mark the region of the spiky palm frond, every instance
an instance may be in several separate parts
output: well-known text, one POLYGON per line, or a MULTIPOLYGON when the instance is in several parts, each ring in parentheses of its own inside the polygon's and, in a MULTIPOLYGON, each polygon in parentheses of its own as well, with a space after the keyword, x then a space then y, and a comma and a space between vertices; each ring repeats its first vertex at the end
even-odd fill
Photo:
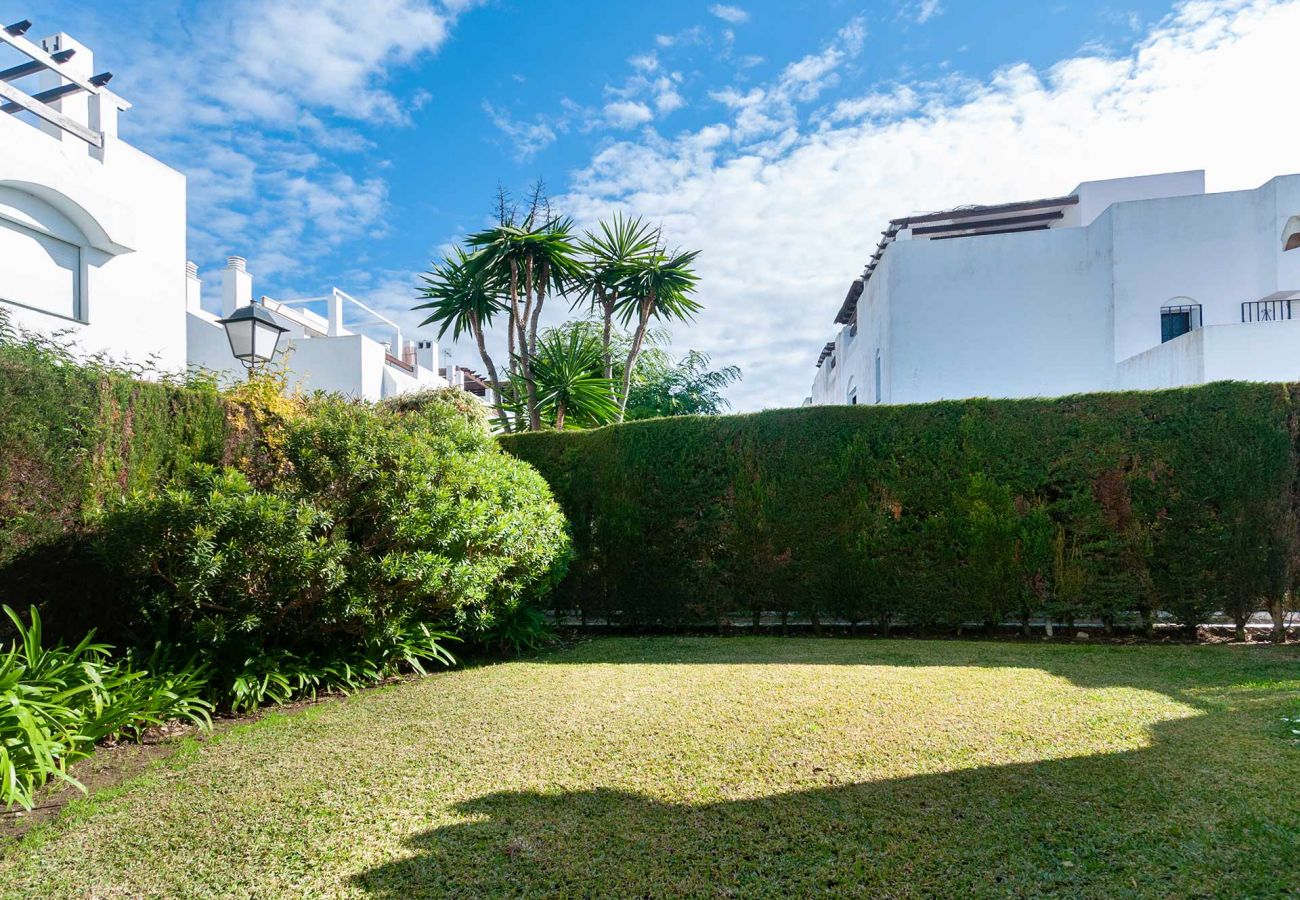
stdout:
POLYGON ((425 302, 415 306, 415 310, 431 310, 421 325, 439 324, 438 338, 442 338, 450 329, 455 340, 465 334, 472 334, 475 319, 483 329, 490 325, 495 316, 505 311, 506 307, 498 274, 489 269, 476 268, 471 265, 471 256, 457 246, 448 257, 420 277, 423 283, 417 296, 425 302))
POLYGON ((572 219, 558 218, 537 225, 529 215, 521 225, 502 224, 471 234, 466 242, 474 251, 468 260, 472 271, 508 281, 511 263, 515 263, 520 279, 530 262, 538 278, 544 277, 547 290, 554 294, 566 294, 579 287, 585 270, 574 241, 572 219))
POLYGON ((644 312, 647 318, 688 321, 703 307, 693 296, 700 279, 693 267, 699 251, 669 253, 659 252, 620 268, 620 282, 623 288, 623 296, 620 301, 620 318, 625 325, 635 320, 644 312), (643 304, 648 304, 648 310, 643 310, 643 304))
POLYGON ((617 212, 612 220, 601 220, 596 231, 587 230, 578 244, 578 249, 586 258, 586 270, 582 279, 580 299, 595 301, 601 291, 607 294, 619 294, 622 279, 638 262, 652 258, 659 244, 660 230, 639 217, 628 218, 617 212))
POLYGON ((550 329, 539 340, 532 370, 537 389, 539 407, 544 417, 559 430, 567 426, 594 427, 614 421, 620 411, 614 397, 615 381, 602 375, 603 349, 599 340, 588 331, 578 328, 550 329))

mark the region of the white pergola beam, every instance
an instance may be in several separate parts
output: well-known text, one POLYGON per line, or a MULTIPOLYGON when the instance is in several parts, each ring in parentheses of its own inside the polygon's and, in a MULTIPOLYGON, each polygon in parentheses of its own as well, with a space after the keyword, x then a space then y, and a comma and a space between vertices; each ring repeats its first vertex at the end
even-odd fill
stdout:
MULTIPOLYGON (((6 82, 0 81, 0 99, 6 100, 42 119, 78 137, 97 148, 103 147, 103 138, 101 133, 93 130, 50 106, 30 96, 6 82)), ((98 94, 98 89, 92 86, 90 90, 98 94)))
POLYGON ((0 29, 0 43, 6 43, 36 62, 42 63, 44 67, 55 72, 61 77, 90 93, 99 94, 99 88, 88 79, 76 75, 64 70, 56 59, 34 43, 20 35, 14 35, 5 29, 0 29))

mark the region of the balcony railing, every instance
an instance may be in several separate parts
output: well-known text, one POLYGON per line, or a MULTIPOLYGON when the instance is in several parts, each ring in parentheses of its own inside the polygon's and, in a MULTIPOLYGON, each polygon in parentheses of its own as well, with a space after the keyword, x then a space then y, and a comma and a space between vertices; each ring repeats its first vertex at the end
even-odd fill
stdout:
POLYGON ((1241 303, 1241 322, 1246 323, 1251 322, 1282 321, 1292 319, 1292 300, 1288 298, 1281 299, 1267 299, 1255 301, 1249 301, 1241 303))

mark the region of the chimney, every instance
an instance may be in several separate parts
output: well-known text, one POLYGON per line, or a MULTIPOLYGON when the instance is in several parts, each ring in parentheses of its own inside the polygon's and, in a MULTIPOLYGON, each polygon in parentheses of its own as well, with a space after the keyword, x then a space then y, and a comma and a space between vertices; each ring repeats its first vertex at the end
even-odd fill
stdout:
MULTIPOLYGON (((65 33, 57 33, 42 40, 39 45, 48 53, 52 54, 70 50, 74 51, 72 58, 60 65, 58 70, 44 69, 37 77, 37 91, 42 92, 60 87, 69 83, 58 72, 63 71, 87 80, 95 74, 93 54, 91 50, 65 33)), ((79 91, 69 96, 51 101, 49 105, 84 126, 91 127, 89 103, 90 95, 83 91, 79 91)), ((37 125, 49 134, 64 141, 81 141, 77 137, 53 124, 38 119, 37 125)))
POLYGON ((246 259, 236 256, 230 256, 227 261, 227 265, 222 274, 222 315, 226 317, 231 315, 239 308, 252 304, 252 277, 246 270, 246 259))
POLYGON ((415 362, 419 366, 438 374, 438 348, 435 342, 431 340, 421 339, 416 342, 415 362))
POLYGON ((201 281, 198 275, 198 267, 193 261, 186 261, 186 309, 190 312, 198 312, 201 307, 201 281))

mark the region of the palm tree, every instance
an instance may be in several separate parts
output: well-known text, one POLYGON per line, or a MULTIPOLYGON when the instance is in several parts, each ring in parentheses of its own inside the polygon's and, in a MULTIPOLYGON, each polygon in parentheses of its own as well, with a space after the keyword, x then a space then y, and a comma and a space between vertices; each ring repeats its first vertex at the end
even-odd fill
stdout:
POLYGON ((620 303, 623 277, 629 268, 649 259, 656 251, 659 241, 659 230, 645 223, 642 218, 629 219, 617 212, 611 222, 602 220, 598 225, 599 233, 588 230, 578 247, 585 256, 586 271, 582 280, 582 297, 589 299, 593 313, 599 308, 603 324, 602 351, 605 377, 612 380, 614 376, 612 343, 613 320, 620 303))
POLYGON ((580 427, 600 426, 615 420, 620 410, 613 396, 614 380, 602 375, 602 346, 590 333, 574 326, 547 330, 539 342, 532 362, 539 412, 552 422, 556 431, 564 430, 566 423, 580 427))
POLYGON ((413 308, 431 310, 421 325, 440 324, 438 335, 440 340, 450 329, 454 340, 467 332, 472 334, 493 387, 496 410, 504 428, 509 432, 510 424, 503 406, 497 369, 486 347, 485 330, 499 313, 505 311, 500 280, 491 270, 477 270, 470 265, 470 257, 460 246, 453 248, 451 255, 421 277, 424 284, 419 293, 419 298, 428 301, 413 308))
POLYGON ((521 377, 525 396, 525 408, 529 430, 541 430, 537 390, 531 362, 536 352, 538 323, 548 293, 565 293, 578 284, 583 272, 572 236, 572 221, 567 218, 551 218, 542 201, 535 195, 531 210, 519 224, 515 224, 513 214, 503 210, 502 219, 495 227, 470 235, 467 242, 474 252, 468 259, 468 267, 475 276, 502 282, 509 302, 510 324, 509 340, 512 346, 512 371, 521 377))
POLYGON ((699 251, 667 253, 658 249, 647 258, 636 260, 617 269, 623 293, 621 314, 625 326, 635 320, 636 324, 623 373, 622 390, 619 400, 619 422, 624 418, 632 376, 651 319, 688 321, 703 307, 692 297, 700 279, 692 267, 699 251))

